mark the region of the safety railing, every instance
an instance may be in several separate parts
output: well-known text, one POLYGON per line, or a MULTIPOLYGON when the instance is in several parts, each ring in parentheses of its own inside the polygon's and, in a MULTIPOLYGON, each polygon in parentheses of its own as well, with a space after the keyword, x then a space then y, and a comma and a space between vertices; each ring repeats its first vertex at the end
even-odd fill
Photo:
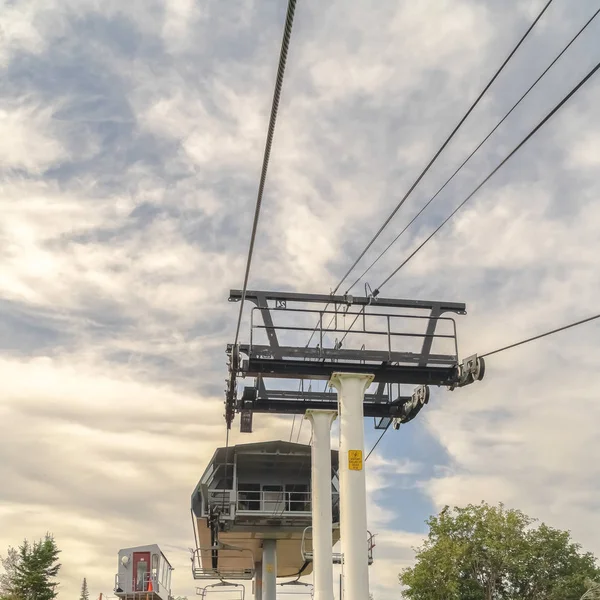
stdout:
POLYGON ((235 506, 235 491, 230 489, 214 489, 208 491, 208 497, 207 499, 209 507, 218 507, 221 515, 227 517, 233 517, 235 506))
MULTIPOLYGON (((141 581, 134 581, 128 585, 120 579, 119 574, 115 574, 115 583, 114 592, 119 595, 130 595, 135 594, 145 595, 151 592, 160 592, 166 589, 169 593, 166 595, 170 596, 170 591, 167 586, 158 579, 158 576, 151 573, 145 573, 141 581), (127 589, 131 586, 134 589, 127 589)), ((128 583, 132 580, 128 579, 128 583)))
POLYGON ((456 364, 458 357, 456 323, 453 317, 379 312, 368 312, 365 307, 360 311, 318 310, 269 307, 274 318, 284 316, 294 319, 292 323, 256 324, 255 311, 261 312, 261 308, 254 307, 251 312, 250 323, 250 343, 248 347, 250 354, 267 354, 272 351, 270 344, 262 345, 256 343, 257 332, 268 330, 275 331, 280 339, 277 351, 281 356, 292 356, 298 358, 361 361, 379 361, 383 358, 389 362, 412 363, 422 360, 422 349, 427 346, 427 363, 443 365, 456 364), (400 339, 404 348, 410 339, 415 341, 414 352, 400 351, 398 347, 400 339), (305 336, 311 336, 314 346, 308 347, 299 340, 305 336), (306 323, 300 325, 296 319, 307 316, 306 323), (286 335, 294 337, 289 344, 283 339, 286 335), (443 333, 438 332, 439 326, 443 326, 443 333))
MULTIPOLYGON (((208 495, 208 506, 217 508, 222 516, 234 519, 236 515, 262 514, 267 515, 309 515, 312 509, 311 500, 311 492, 279 491, 272 491, 262 490, 258 491, 232 490, 209 490, 208 495)), ((339 513, 338 502, 338 493, 332 493, 333 515, 337 523, 339 513)))
POLYGON ((243 513, 263 513, 272 514, 295 513, 311 513, 311 492, 269 491, 264 490, 258 491, 243 491, 239 490, 237 494, 236 510, 238 514, 243 513))
MULTIPOLYGON (((303 532, 301 544, 301 551, 302 559, 306 562, 311 562, 314 557, 314 553, 312 545, 312 527, 306 527, 303 532), (306 534, 311 533, 310 537, 306 534)), ((373 562, 374 536, 370 531, 367 531, 367 540, 368 562, 370 566, 373 562)), ((332 560, 334 564, 343 564, 343 553, 332 553, 332 560)))

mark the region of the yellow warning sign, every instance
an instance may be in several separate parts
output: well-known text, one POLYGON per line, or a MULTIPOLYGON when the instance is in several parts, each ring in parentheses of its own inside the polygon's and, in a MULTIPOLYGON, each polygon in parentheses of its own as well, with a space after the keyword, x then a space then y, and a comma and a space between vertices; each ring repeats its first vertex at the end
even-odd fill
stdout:
POLYGON ((267 563, 266 566, 266 570, 268 573, 272 573, 274 571, 274 567, 272 563, 267 563))
POLYGON ((363 463, 362 450, 348 450, 348 460, 349 470, 361 471, 363 467, 363 463))

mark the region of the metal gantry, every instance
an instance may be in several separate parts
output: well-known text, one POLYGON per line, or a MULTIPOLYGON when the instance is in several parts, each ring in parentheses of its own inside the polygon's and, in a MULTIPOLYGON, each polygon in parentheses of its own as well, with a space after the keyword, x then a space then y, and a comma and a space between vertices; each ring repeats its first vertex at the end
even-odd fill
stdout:
MULTIPOLYGON (((226 389, 225 416, 228 428, 239 412, 241 432, 252 432, 253 413, 304 414, 307 409, 337 410, 337 393, 306 386, 308 380, 328 382, 334 372, 373 374, 377 389, 364 395, 364 415, 375 419, 376 428, 386 428, 393 419, 396 427, 413 419, 428 401, 430 384, 454 389, 483 378, 484 360, 474 355, 463 361, 459 360, 455 315, 466 315, 464 303, 383 298, 371 295, 359 296, 257 291, 246 291, 245 300, 252 304, 248 343, 227 346, 229 376, 226 389), (237 378, 254 378, 253 384, 246 386, 238 398, 237 378), (402 386, 418 386, 409 393, 402 393, 402 386), (288 389, 281 384, 295 380, 300 382, 288 389), (267 380, 276 380, 278 387, 267 387, 267 380)), ((242 290, 231 290, 229 300, 236 303, 242 299, 242 290)))

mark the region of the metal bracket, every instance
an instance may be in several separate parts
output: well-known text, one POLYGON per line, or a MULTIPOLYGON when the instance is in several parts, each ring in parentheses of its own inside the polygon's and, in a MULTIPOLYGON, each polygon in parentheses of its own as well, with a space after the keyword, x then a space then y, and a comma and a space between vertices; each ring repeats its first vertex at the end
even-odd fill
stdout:
POLYGON ((399 430, 401 423, 408 423, 416 417, 425 404, 428 404, 430 397, 430 391, 429 386, 419 386, 414 392, 410 400, 404 403, 401 410, 402 416, 392 419, 392 425, 395 430, 399 430))

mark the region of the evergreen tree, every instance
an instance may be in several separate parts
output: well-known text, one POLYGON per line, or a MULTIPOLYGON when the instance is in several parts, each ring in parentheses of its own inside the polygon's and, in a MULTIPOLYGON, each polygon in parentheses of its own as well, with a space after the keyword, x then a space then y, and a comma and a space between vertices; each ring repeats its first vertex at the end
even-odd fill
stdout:
POLYGON ((55 580, 61 565, 57 563, 59 551, 52 536, 47 534, 44 539, 30 544, 27 540, 19 547, 18 560, 11 584, 12 595, 19 600, 53 600, 57 595, 57 584, 55 580))
POLYGON ((86 578, 84 578, 82 584, 80 598, 80 600, 89 600, 89 592, 86 578))

